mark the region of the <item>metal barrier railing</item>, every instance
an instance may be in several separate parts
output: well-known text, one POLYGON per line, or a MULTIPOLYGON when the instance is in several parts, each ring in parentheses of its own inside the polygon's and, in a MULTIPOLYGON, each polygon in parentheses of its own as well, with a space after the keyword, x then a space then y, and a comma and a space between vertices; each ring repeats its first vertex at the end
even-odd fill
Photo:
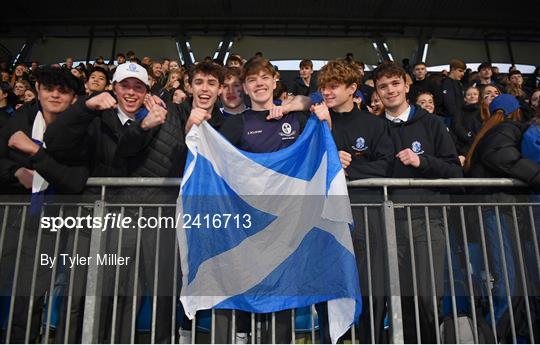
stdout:
MULTIPOLYGON (((350 195, 356 226, 354 242, 364 297, 363 316, 345 337, 352 342, 444 342, 450 331, 459 344, 469 328, 475 344, 486 341, 531 342, 538 341, 540 309, 539 199, 530 199, 524 183, 510 179, 460 179, 438 180, 392 179, 366 179, 347 183, 351 192, 361 189, 378 190, 377 196, 366 201, 358 192, 350 195), (404 197, 394 198, 395 189, 412 188, 440 189, 449 187, 474 187, 495 188, 491 198, 468 196, 437 203, 408 202, 404 197), (503 189, 509 193, 520 190, 522 195, 510 199, 498 196, 503 189)), ((31 216, 31 202, 0 202, 0 342, 81 342, 85 343, 116 342, 223 342, 238 343, 285 342, 297 342, 301 337, 314 343, 329 341, 324 305, 267 316, 234 312, 230 314, 212 310, 188 322, 179 308, 179 254, 174 232, 149 231, 139 227, 127 232, 120 225, 114 237, 97 224, 65 233, 44 231, 43 217, 93 216, 102 218, 108 213, 119 214, 118 221, 130 216, 174 214, 175 202, 139 203, 145 200, 144 188, 179 187, 181 179, 165 178, 90 178, 88 187, 100 187, 96 200, 78 200, 46 205, 39 215, 31 216), (57 265, 48 270, 43 267, 44 253, 51 260, 69 254, 73 257, 94 257, 98 254, 132 255, 133 262, 125 267, 118 265, 106 268, 96 265, 57 265), (130 202, 116 198, 114 189, 131 188, 130 202)))

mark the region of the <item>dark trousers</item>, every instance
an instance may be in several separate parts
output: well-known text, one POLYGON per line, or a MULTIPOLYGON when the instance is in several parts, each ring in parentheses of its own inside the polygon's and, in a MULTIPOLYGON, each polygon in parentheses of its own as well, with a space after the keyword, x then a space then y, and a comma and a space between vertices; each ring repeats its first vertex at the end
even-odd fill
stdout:
MULTIPOLYGON (((386 312, 386 294, 385 232, 380 207, 354 207, 352 210, 355 227, 353 233, 353 244, 358 267, 362 298, 362 312, 359 322, 359 329, 358 336, 360 343, 372 343, 372 339, 377 343, 384 343, 384 319, 386 312), (371 278, 371 284, 369 283, 368 274, 368 267, 370 268, 371 278), (365 214, 366 210, 368 218, 367 225, 365 219, 365 214), (373 333, 371 325, 373 321, 373 333), (369 261, 368 258, 368 248, 369 250, 369 261)), ((351 201, 356 201, 353 196, 351 201)))
MULTIPOLYGON (((123 231, 122 255, 131 257, 130 265, 121 267, 118 282, 118 302, 115 324, 117 328, 114 342, 124 343, 129 342, 133 331, 132 327, 133 311, 133 297, 135 283, 137 284, 136 311, 140 309, 142 296, 152 296, 157 295, 156 302, 156 314, 152 316, 156 318, 155 338, 157 343, 169 343, 173 340, 174 334, 172 330, 172 313, 177 303, 173 299, 173 293, 178 283, 173 281, 174 268, 173 264, 174 260, 176 239, 176 232, 170 229, 160 229, 159 251, 156 257, 157 243, 157 230, 141 230, 141 236, 139 258, 139 267, 135 267, 136 247, 136 231, 123 231), (138 281, 135 281, 135 273, 138 269, 138 281), (157 291, 154 287, 154 283, 157 279, 157 291), (157 276, 156 273, 156 260, 159 260, 157 264, 157 276)), ((107 273, 108 287, 105 291, 104 309, 102 313, 105 319, 112 320, 114 298, 112 294, 115 288, 114 284, 115 267, 107 273)), ((178 273, 177 280, 181 277, 178 273)))
POLYGON ((411 222, 412 233, 413 253, 410 247, 410 238, 408 222, 400 219, 396 220, 396 225, 402 306, 403 323, 405 343, 412 343, 417 342, 416 320, 415 315, 419 318, 420 331, 422 343, 436 343, 435 327, 438 327, 438 319, 444 284, 444 255, 445 251, 444 226, 440 219, 431 218, 429 222, 429 232, 431 236, 430 240, 432 252, 432 256, 429 255, 426 222, 424 218, 413 218, 411 222), (413 276, 411 259, 413 256, 415 261, 414 265, 416 272, 416 281, 413 276), (418 300, 418 316, 415 310, 415 294, 418 300), (433 276, 430 269, 430 260, 433 264, 433 276), (415 280, 417 289, 416 295, 413 286, 415 280))
MULTIPOLYGON (((232 310, 215 310, 215 343, 231 343, 232 337, 232 310)), ((292 338, 292 327, 291 322, 292 314, 291 310, 286 310, 275 313, 275 343, 280 344, 287 344, 291 342, 292 338)), ((268 314, 260 314, 256 316, 262 321, 261 334, 261 343, 272 343, 272 313, 268 314)), ((251 314, 246 312, 236 311, 236 332, 251 333, 251 314)))

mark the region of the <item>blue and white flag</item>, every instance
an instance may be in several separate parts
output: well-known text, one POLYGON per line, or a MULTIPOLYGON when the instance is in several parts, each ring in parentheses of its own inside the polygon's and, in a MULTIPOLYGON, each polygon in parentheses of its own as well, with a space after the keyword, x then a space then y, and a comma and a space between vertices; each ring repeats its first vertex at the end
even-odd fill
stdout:
POLYGON ((177 217, 180 221, 177 229, 183 277, 181 294, 180 298, 187 316, 192 319, 198 310, 212 309, 234 309, 257 313, 266 313, 307 306, 328 300, 329 327, 331 339, 335 343, 359 317, 361 309, 360 287, 350 228, 352 217, 345 178, 334 142, 327 125, 312 115, 299 139, 289 147, 273 153, 251 153, 237 149, 205 122, 192 128, 186 139, 189 152, 177 206, 177 217))

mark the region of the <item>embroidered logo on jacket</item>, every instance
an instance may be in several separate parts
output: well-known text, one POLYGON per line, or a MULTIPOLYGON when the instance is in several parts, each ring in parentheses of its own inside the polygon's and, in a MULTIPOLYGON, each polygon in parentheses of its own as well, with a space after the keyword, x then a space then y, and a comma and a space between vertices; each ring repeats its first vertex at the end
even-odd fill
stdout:
MULTIPOLYGON (((293 131, 292 128, 291 124, 290 124, 286 122, 282 124, 281 129, 281 133, 279 133, 280 136, 285 137, 290 137, 296 134, 296 131, 293 131)), ((283 139, 285 139, 284 137, 283 139)))
POLYGON ((411 145, 411 147, 412 151, 418 155, 422 154, 425 152, 422 150, 422 146, 420 142, 418 141, 414 141, 411 145))
POLYGON ((369 147, 365 146, 366 143, 364 138, 362 137, 358 137, 356 140, 355 145, 353 146, 351 146, 353 150, 361 152, 366 150, 369 147))

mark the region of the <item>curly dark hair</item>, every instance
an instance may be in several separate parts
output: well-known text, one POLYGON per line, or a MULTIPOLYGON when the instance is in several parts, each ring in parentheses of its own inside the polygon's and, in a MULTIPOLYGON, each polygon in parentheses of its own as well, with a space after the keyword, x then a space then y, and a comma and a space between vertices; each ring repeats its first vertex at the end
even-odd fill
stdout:
POLYGON ((36 82, 40 85, 49 88, 55 87, 59 87, 61 92, 69 91, 73 91, 77 95, 84 95, 85 91, 83 82, 68 71, 60 68, 55 67, 45 66, 38 69, 35 74, 36 78, 36 82))

